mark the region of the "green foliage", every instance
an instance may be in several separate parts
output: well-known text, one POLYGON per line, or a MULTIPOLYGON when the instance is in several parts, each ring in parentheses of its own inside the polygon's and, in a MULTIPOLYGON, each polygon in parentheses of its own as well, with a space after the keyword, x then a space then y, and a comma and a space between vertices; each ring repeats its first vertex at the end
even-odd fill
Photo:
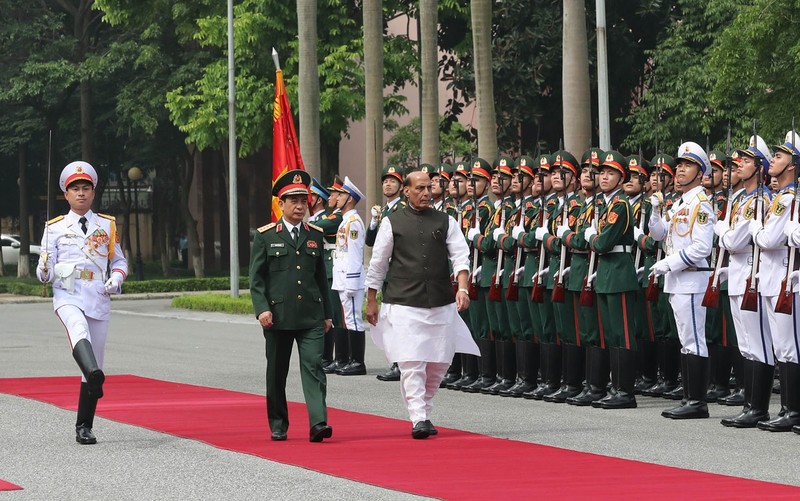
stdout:
MULTIPOLYGON (((215 277, 211 278, 162 279, 137 281, 133 280, 126 281, 123 286, 123 294, 137 294, 170 292, 230 290, 230 277, 215 277)), ((19 279, 15 277, 0 277, 0 293, 7 293, 31 296, 40 296, 42 292, 42 286, 35 278, 19 279)), ((249 289, 249 277, 239 277, 239 289, 249 289)), ((52 289, 48 284, 47 295, 52 297, 52 289)))
POLYGON ((254 315, 251 298, 249 294, 242 294, 239 298, 234 298, 229 295, 219 294, 201 294, 197 295, 180 296, 173 299, 171 304, 173 308, 180 308, 193 310, 254 315))
MULTIPOLYGON (((392 138, 386 142, 385 151, 390 153, 388 163, 397 164, 405 168, 418 166, 420 156, 420 140, 421 134, 419 117, 415 117, 407 125, 397 128, 392 138)), ((453 156, 457 159, 468 158, 472 155, 472 147, 468 131, 457 122, 449 122, 440 116, 440 148, 442 160, 453 156)))

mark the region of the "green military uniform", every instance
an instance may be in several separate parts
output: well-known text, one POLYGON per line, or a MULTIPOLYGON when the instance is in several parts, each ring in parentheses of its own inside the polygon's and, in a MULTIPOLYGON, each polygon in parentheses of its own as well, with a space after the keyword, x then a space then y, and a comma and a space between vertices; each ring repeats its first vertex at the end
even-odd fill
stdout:
MULTIPOLYGON (((324 240, 322 229, 302 222, 295 227, 298 235, 294 238, 286 226, 286 220, 282 218, 278 223, 269 224, 258 229, 252 247, 250 265, 250 291, 256 318, 269 311, 272 315, 272 326, 263 329, 266 345, 267 414, 274 440, 284 440, 289 421, 285 390, 293 343, 298 345, 301 378, 312 434, 317 425, 325 425, 327 420, 326 395, 326 378, 321 364, 325 331, 325 320, 333 318, 323 252, 324 240)), ((295 171, 286 172, 273 186, 273 196, 280 198, 301 193, 300 186, 308 186, 310 179, 306 171, 295 171)))

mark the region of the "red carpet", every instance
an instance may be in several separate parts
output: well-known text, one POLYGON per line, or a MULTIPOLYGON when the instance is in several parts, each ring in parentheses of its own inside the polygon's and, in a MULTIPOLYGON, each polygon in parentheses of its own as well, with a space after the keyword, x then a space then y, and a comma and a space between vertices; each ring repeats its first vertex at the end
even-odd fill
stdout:
POLYGON ((1 491, 23 490, 22 489, 21 487, 6 481, 0 479, 0 491, 1 491))
MULTIPOLYGON (((597 489, 604 490, 614 499, 685 499, 687 486, 691 487, 691 497, 698 499, 750 499, 800 498, 800 488, 670 467, 479 435, 457 430, 441 428, 438 436, 427 440, 411 440, 409 422, 335 409, 329 409, 329 421, 334 428, 334 437, 322 444, 309 444, 307 419, 304 404, 289 404, 293 423, 287 442, 270 442, 263 396, 162 381, 132 376, 109 376, 106 382, 106 396, 100 402, 97 415, 116 421, 205 442, 211 445, 390 489, 444 499, 529 499, 537 497, 601 499, 597 489), (515 472, 515 481, 487 482, 485 478, 506 478, 509 472, 515 472), (479 464, 487 475, 475 476, 470 467, 479 464), (457 469, 443 470, 442 465, 459 465, 457 469), (575 472, 582 474, 582 483, 575 482, 575 472)), ((63 408, 76 409, 78 379, 74 377, 42 378, 0 379, 0 392, 47 402, 63 408)), ((100 425, 99 434, 101 441, 105 436, 100 425)))

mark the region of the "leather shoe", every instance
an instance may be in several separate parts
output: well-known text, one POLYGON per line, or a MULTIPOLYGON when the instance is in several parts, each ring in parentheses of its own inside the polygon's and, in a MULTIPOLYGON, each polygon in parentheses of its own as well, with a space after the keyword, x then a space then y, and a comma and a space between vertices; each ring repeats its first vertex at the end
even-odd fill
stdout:
POLYGON ((348 376, 361 375, 366 375, 366 366, 361 362, 356 361, 352 361, 344 367, 340 368, 335 371, 335 374, 340 375, 348 376))
POLYGON ((327 425, 325 422, 323 422, 313 426, 310 431, 310 435, 309 442, 322 442, 326 438, 331 438, 332 434, 332 427, 327 425))
POLYGON ((282 431, 273 431, 271 434, 271 440, 274 441, 285 441, 287 438, 286 432, 282 431))
POLYGON ((96 444, 97 442, 96 438, 91 429, 85 426, 77 426, 76 429, 76 442, 83 445, 96 444))
POLYGON ((425 421, 421 421, 413 426, 411 436, 415 439, 424 439, 429 437, 431 433, 429 428, 425 421))
POLYGON ((427 427, 429 431, 429 435, 432 436, 438 435, 438 431, 434 426, 430 420, 423 421, 427 427))
POLYGON ((376 376, 377 379, 383 381, 400 381, 400 371, 398 366, 396 363, 391 366, 391 368, 384 373, 376 376))

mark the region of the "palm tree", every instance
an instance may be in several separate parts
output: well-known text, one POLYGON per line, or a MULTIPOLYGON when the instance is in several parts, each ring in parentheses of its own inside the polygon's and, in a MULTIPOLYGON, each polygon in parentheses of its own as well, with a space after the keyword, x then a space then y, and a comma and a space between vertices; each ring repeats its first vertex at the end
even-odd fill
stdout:
POLYGON ((365 92, 366 156, 366 186, 367 208, 379 202, 378 196, 378 182, 382 168, 383 130, 383 23, 382 0, 363 0, 365 92))
POLYGON ((471 0, 471 14, 475 76, 478 142, 478 155, 491 163, 497 155, 497 131, 493 87, 492 56, 491 52, 492 44, 491 32, 493 0, 471 0))
POLYGON ((586 14, 583 0, 563 0, 563 63, 562 67, 563 97, 564 148, 578 157, 591 146, 591 109, 589 79, 588 45, 586 33, 586 14))
POLYGON ((421 59, 421 88, 422 92, 421 107, 421 162, 437 165, 440 159, 439 152, 439 117, 438 82, 438 0, 420 0, 419 4, 421 59))
POLYGON ((319 114, 320 98, 319 78, 317 54, 317 0, 297 0, 297 9, 299 44, 299 83, 298 87, 299 109, 299 139, 301 153, 307 170, 314 176, 319 176, 321 167, 320 136, 320 118, 319 114))

